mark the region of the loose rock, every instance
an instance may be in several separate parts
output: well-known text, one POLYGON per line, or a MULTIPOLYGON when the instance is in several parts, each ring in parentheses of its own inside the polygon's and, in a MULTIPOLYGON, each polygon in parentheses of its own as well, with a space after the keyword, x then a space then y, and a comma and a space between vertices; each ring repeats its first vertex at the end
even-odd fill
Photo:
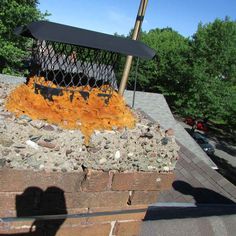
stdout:
POLYGON ((174 130, 171 128, 167 129, 165 132, 166 136, 174 136, 174 130))
POLYGON ((145 147, 145 151, 148 152, 148 153, 152 151, 153 149, 150 145, 146 145, 145 147))
POLYGON ((4 158, 0 158, 0 168, 4 167, 6 163, 6 159, 4 158))
POLYGON ((167 172, 171 169, 167 166, 164 166, 163 169, 163 170, 167 172))
POLYGON ((107 160, 106 158, 102 158, 99 160, 99 164, 103 164, 108 161, 107 160))
POLYGON ((147 132, 145 133, 140 136, 141 138, 145 138, 152 139, 153 138, 153 134, 149 132, 147 132))
POLYGON ((43 170, 45 166, 42 164, 40 164, 39 169, 42 170, 43 170))
POLYGON ((49 131, 54 131, 56 129, 51 125, 44 125, 43 128, 44 130, 49 131))
POLYGON ((38 149, 39 148, 38 144, 30 140, 27 140, 26 143, 27 145, 34 149, 38 149))
POLYGON ((55 143, 47 142, 43 140, 41 140, 37 142, 38 145, 42 147, 45 147, 50 149, 54 149, 56 146, 56 144, 55 143))
POLYGON ((44 122, 39 120, 34 120, 30 122, 30 125, 38 129, 40 129, 44 126, 44 122))
POLYGON ((66 156, 67 156, 73 152, 71 149, 67 149, 69 150, 66 150, 66 156))
POLYGON ((10 139, 6 137, 0 137, 0 145, 2 145, 4 147, 9 147, 13 145, 11 144, 15 143, 10 139))
POLYGON ((4 103, 4 99, 0 99, 0 105, 3 105, 4 103))
POLYGON ((116 151, 115 156, 116 161, 117 160, 120 159, 121 156, 120 151, 116 151))
POLYGON ((29 116, 25 115, 21 115, 19 118, 20 120, 24 120, 28 122, 32 121, 32 120, 29 116))
POLYGON ((125 132, 119 137, 122 139, 128 139, 128 135, 127 132, 125 132))
POLYGON ((169 139, 165 137, 162 139, 161 140, 162 145, 167 145, 169 140, 167 140, 169 139))
POLYGON ((14 148, 21 149, 25 149, 26 147, 27 146, 20 144, 16 144, 18 145, 14 145, 14 148))
POLYGON ((2 156, 8 156, 11 151, 7 149, 3 149, 5 150, 2 150, 1 154, 2 152, 2 156))
POLYGON ((64 166, 61 170, 63 172, 67 172, 67 170, 64 166))
POLYGON ((89 146, 88 151, 92 153, 96 153, 100 151, 101 149, 101 147, 90 147, 89 146))
POLYGON ((127 156, 130 157, 134 156, 134 153, 130 152, 130 154, 129 152, 127 156))
POLYGON ((42 135, 38 136, 36 136, 30 135, 29 137, 31 141, 36 142, 42 137, 42 135))

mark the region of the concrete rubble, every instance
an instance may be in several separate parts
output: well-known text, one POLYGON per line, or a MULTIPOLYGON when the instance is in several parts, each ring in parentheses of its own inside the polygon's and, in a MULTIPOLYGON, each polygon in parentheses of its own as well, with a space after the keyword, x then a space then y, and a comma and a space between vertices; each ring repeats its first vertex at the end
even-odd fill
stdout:
POLYGON ((84 168, 107 171, 111 170, 124 171, 146 171, 169 172, 173 170, 177 161, 179 148, 175 141, 173 130, 171 129, 165 131, 161 129, 159 124, 151 122, 139 111, 133 111, 137 118, 136 128, 132 129, 119 129, 115 127, 111 130, 96 130, 92 136, 89 146, 84 146, 84 138, 80 130, 71 130, 63 129, 54 124, 49 124, 43 120, 33 120, 26 115, 16 117, 5 109, 4 104, 6 98, 15 85, 1 82, 0 89, 0 167, 20 169, 26 169, 67 172, 80 171, 84 168))

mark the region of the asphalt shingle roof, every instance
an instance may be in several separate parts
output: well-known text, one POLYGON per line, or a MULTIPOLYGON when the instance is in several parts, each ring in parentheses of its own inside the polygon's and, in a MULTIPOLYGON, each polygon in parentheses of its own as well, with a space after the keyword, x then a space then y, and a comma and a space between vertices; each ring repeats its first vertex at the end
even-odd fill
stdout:
POLYGON ((189 195, 181 193, 173 188, 177 186, 175 186, 170 190, 161 192, 160 196, 158 201, 163 202, 177 202, 200 203, 222 203, 220 204, 228 203, 227 199, 232 201, 231 203, 236 202, 236 187, 215 170, 211 168, 193 153, 192 153, 186 148, 183 145, 179 144, 181 148, 179 154, 180 154, 180 158, 177 162, 174 172, 176 176, 176 182, 179 181, 177 189, 181 189, 181 184, 187 183, 191 185, 196 190, 193 190, 195 197, 189 191, 189 195), (213 191, 211 192, 207 190, 213 191))

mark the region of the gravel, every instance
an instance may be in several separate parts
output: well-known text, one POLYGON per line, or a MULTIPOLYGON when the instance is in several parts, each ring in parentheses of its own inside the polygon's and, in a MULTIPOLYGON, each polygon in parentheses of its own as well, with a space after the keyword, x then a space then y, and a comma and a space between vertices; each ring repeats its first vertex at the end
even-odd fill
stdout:
POLYGON ((81 171, 82 167, 86 167, 91 169, 107 171, 111 170, 124 171, 147 171, 168 172, 173 170, 177 161, 179 148, 175 141, 172 131, 165 132, 158 123, 151 122, 138 111, 133 111, 137 118, 137 123, 135 128, 130 130, 125 128, 121 129, 114 129, 110 131, 102 130, 95 131, 91 138, 89 146, 84 146, 84 138, 80 130, 66 130, 41 120, 33 120, 26 115, 17 118, 5 109, 4 103, 9 93, 14 87, 25 80, 22 78, 17 80, 10 76, 4 76, 0 75, 0 97, 3 101, 0 105, 0 153, 2 156, 0 163, 0 167, 20 169, 26 169, 52 171, 67 172, 72 172, 81 171))

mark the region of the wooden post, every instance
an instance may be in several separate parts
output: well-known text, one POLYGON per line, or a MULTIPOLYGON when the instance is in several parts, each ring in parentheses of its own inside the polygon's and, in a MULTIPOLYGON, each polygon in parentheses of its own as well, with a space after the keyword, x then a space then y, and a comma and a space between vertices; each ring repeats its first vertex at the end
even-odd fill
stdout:
MULTIPOLYGON (((148 1, 149 0, 141 0, 140 3, 139 9, 136 20, 132 37, 133 40, 137 40, 137 38, 141 29, 141 27, 144 17, 148 1)), ((130 70, 132 62, 133 57, 129 55, 130 56, 127 56, 125 65, 121 81, 118 93, 123 96, 125 88, 127 83, 130 70)))

